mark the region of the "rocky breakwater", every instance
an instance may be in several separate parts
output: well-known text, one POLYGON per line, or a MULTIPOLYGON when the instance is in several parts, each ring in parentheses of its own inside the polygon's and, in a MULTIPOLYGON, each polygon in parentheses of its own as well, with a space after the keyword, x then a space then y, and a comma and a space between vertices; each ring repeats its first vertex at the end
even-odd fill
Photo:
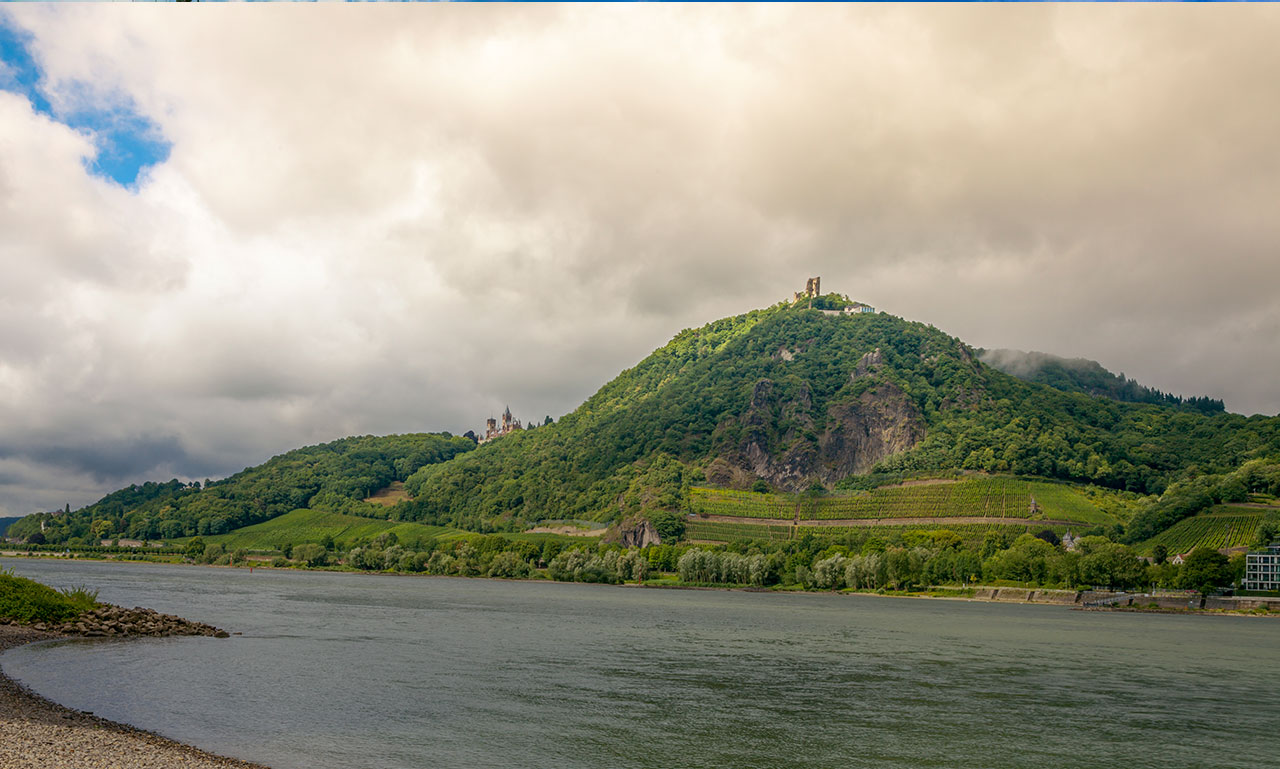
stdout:
MULTIPOLYGON (((179 636, 203 636, 227 639, 229 633, 213 626, 139 607, 129 609, 112 605, 101 605, 95 609, 83 613, 74 619, 59 623, 38 622, 29 626, 34 630, 45 631, 64 636, 101 637, 126 637, 145 636, 156 637, 179 636)), ((16 624, 6 620, 0 619, 2 624, 16 624)))

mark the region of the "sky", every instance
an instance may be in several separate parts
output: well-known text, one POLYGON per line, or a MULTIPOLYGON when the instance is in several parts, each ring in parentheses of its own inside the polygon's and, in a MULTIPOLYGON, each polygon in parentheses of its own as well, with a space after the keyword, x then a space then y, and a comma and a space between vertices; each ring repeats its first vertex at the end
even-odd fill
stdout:
POLYGON ((557 418, 682 329, 778 302, 818 275, 824 287, 906 318, 930 323, 979 347, 1033 350, 1089 359, 1165 392, 1221 397, 1235 413, 1280 413, 1280 45, 1278 6, 496 6, 16 6, 0 8, 0 516, 86 504, 130 482, 222 477, 292 448, 355 434, 477 429, 508 405, 519 419, 557 418))

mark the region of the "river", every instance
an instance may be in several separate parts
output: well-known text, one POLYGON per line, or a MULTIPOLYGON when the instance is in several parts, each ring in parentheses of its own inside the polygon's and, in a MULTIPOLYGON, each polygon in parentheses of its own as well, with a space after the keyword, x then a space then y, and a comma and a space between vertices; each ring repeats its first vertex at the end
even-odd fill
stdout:
POLYGON ((0 565, 58 587, 88 585, 113 604, 156 608, 243 634, 224 640, 201 638, 61 642, 24 647, 0 655, 4 671, 52 700, 211 750, 283 769, 557 767, 589 769, 703 767, 915 769, 1254 767, 1275 766, 1275 723, 1280 714, 1280 621, 1256 618, 1081 612, 1062 607, 832 595, 660 590, 545 583, 15 559, 0 559, 0 565))

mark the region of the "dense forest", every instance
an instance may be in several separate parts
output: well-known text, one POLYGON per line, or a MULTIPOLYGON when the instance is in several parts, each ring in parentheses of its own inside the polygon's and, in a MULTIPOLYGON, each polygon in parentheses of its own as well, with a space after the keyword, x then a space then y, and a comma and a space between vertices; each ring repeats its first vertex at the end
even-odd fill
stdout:
POLYGON ((472 440, 443 433, 353 437, 294 450, 219 481, 186 483, 176 480, 130 486, 108 495, 94 504, 67 514, 37 514, 23 519, 11 527, 8 535, 57 543, 83 544, 106 538, 164 539, 222 533, 278 516, 302 507, 354 514, 385 516, 385 508, 361 501, 394 481, 402 481, 425 465, 442 462, 476 447, 472 440))
POLYGON ((787 490, 834 484, 843 460, 875 459, 849 471, 900 475, 950 469, 964 469, 1061 479, 1156 495, 1187 474, 1228 474, 1250 459, 1273 455, 1280 449, 1280 420, 1102 398, 1021 380, 985 365, 962 342, 930 326, 883 314, 846 317, 783 304, 687 330, 603 387, 582 406, 552 426, 503 438, 449 463, 423 468, 407 482, 416 499, 399 512, 409 519, 479 530, 514 528, 539 519, 571 517, 608 521, 671 505, 691 483, 744 484, 759 476, 787 490))

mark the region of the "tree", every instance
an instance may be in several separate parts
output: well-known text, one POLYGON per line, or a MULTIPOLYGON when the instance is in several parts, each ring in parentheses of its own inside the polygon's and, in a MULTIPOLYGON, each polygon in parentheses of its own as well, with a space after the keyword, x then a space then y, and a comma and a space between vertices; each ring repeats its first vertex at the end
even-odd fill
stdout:
POLYGON ((1049 529, 1045 529, 1035 534, 1035 537, 1055 546, 1060 545, 1060 540, 1056 533, 1049 529))
POLYGON ((1277 526, 1275 522, 1271 521, 1264 521, 1259 527, 1253 544, 1258 547, 1265 547, 1275 541, 1277 534, 1277 526))
POLYGON ((662 541, 667 542, 679 540, 684 535, 686 524, 684 515, 674 510, 659 510, 650 514, 649 518, 662 541))
POLYGON ((196 537, 189 541, 185 549, 185 554, 188 558, 197 559, 203 556, 206 547, 206 543, 200 537, 196 537))
POLYGON ((292 556, 310 566, 314 567, 319 566, 324 564, 328 554, 326 548, 321 545, 313 543, 307 543, 295 546, 292 550, 292 556))
POLYGON ((1161 565, 1166 562, 1168 553, 1167 548, 1163 543, 1159 543, 1153 547, 1153 560, 1155 565, 1161 565))
POLYGON ((757 493, 768 493, 770 489, 768 482, 763 479, 758 479, 751 485, 751 491, 757 493))
POLYGON ((1216 550, 1204 547, 1197 547, 1184 561, 1179 585, 1185 589, 1197 590, 1206 596, 1216 588, 1231 584, 1232 576, 1227 557, 1216 550))

